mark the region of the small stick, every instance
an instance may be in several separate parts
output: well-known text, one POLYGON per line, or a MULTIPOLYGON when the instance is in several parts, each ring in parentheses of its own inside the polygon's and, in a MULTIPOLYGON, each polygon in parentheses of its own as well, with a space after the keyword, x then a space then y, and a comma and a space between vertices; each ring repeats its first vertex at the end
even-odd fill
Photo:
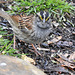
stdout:
POLYGON ((14 34, 14 38, 13 36, 14 42, 13 48, 15 49, 15 32, 14 34))

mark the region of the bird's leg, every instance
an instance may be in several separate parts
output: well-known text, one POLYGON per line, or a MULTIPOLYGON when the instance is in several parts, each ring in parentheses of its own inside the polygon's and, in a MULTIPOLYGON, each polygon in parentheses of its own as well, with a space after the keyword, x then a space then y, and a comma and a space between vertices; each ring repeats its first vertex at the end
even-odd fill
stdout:
MULTIPOLYGON (((31 44, 33 48, 36 55, 38 56, 38 55, 42 56, 37 50, 33 44, 31 44)), ((13 48, 15 49, 15 32, 14 34, 14 38, 13 36, 14 42, 13 48)))
POLYGON ((42 56, 37 50, 33 44, 31 44, 33 48, 35 53, 36 53, 37 57, 38 55, 42 56))

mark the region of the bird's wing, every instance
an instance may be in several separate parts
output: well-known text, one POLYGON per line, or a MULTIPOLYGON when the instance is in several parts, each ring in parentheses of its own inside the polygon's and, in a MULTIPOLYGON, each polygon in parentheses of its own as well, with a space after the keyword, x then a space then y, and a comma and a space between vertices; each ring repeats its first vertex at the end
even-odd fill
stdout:
POLYGON ((17 23, 19 24, 17 24, 19 29, 23 30, 26 29, 31 30, 32 28, 33 15, 28 16, 24 15, 15 15, 11 16, 13 20, 17 23))

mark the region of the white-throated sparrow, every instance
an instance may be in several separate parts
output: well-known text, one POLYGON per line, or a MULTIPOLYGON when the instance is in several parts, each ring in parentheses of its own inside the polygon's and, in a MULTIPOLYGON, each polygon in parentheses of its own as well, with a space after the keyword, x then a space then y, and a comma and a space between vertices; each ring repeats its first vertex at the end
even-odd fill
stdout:
POLYGON ((14 32, 19 39, 26 42, 36 44, 40 43, 44 40, 46 39, 46 38, 52 30, 53 27, 52 26, 50 16, 48 12, 44 11, 42 11, 34 15, 30 15, 28 16, 24 14, 18 15, 12 15, 14 16, 9 15, 4 11, 0 10, 0 16, 8 20, 8 21, 11 25, 13 29, 14 32))

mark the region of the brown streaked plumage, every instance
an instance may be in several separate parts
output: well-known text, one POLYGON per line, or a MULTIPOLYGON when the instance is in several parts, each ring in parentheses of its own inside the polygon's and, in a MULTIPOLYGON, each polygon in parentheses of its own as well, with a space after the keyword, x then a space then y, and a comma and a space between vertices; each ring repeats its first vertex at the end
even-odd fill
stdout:
POLYGON ((30 30, 31 28, 32 30, 32 27, 33 15, 29 16, 23 15, 19 15, 21 16, 21 20, 19 20, 20 25, 19 26, 22 30, 24 27, 28 27, 26 28, 30 30))
POLYGON ((32 19, 33 15, 27 16, 23 14, 24 15, 14 15, 10 17, 16 22, 19 23, 18 28, 23 29, 26 27, 26 28, 30 30, 31 28, 32 30, 32 23, 33 17, 32 19))

